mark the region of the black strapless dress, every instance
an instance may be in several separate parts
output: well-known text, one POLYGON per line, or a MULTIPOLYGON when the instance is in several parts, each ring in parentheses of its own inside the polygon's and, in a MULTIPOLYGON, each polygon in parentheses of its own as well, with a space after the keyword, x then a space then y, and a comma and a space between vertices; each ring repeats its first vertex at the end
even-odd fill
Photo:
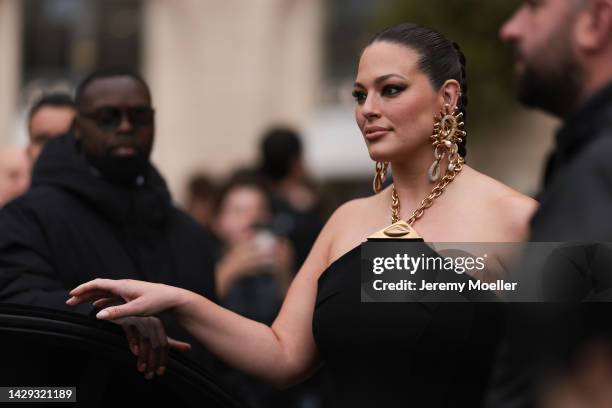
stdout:
POLYGON ((360 298, 361 278, 360 270, 361 254, 359 245, 335 261, 319 278, 317 299, 313 319, 313 333, 320 353, 332 378, 336 401, 334 406, 345 407, 375 406, 380 407, 478 407, 482 405, 495 353, 502 335, 503 313, 501 304, 492 302, 432 303, 421 302, 405 303, 362 303, 360 298))

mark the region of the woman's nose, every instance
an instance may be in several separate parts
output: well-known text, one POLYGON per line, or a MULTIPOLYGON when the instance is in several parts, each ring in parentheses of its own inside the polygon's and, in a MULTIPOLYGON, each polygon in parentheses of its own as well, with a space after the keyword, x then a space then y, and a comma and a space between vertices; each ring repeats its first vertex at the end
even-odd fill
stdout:
POLYGON ((380 116, 380 111, 377 99, 375 95, 370 94, 366 98, 362 106, 362 113, 364 117, 369 119, 371 118, 375 118, 380 116))

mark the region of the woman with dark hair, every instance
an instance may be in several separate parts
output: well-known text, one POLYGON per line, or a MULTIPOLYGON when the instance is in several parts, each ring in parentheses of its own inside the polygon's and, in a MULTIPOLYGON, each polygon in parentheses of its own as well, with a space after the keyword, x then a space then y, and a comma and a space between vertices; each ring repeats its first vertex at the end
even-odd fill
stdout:
POLYGON ((241 317, 191 292, 164 285, 133 281, 95 280, 73 290, 69 305, 94 300, 103 308, 117 296, 126 300, 124 305, 106 307, 97 316, 103 320, 131 315, 149 315, 172 309, 178 321, 208 348, 230 364, 253 375, 280 385, 290 384, 306 377, 324 360, 336 384, 338 406, 377 404, 381 406, 480 406, 495 349, 499 318, 493 304, 405 303, 360 303, 360 243, 373 233, 385 229, 391 222, 431 242, 514 242, 526 239, 528 220, 536 205, 535 201, 468 167, 464 162, 466 152, 464 126, 467 102, 465 59, 458 47, 434 30, 411 24, 402 24, 390 28, 375 37, 362 53, 355 82, 356 120, 377 170, 374 183, 375 195, 351 201, 338 208, 328 221, 290 287, 280 312, 271 327, 241 317), (393 185, 381 189, 388 167, 393 168, 393 185))

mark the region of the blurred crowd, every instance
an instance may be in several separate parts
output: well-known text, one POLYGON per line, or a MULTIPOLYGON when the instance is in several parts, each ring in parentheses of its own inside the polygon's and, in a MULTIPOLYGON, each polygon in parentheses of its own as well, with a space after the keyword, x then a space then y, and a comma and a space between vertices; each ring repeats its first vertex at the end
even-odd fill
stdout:
MULTIPOLYGON (((261 135, 257 159, 248 168, 239 163, 222 180, 210 174, 194 173, 185 186, 184 209, 176 205, 163 176, 149 159, 155 137, 155 98, 145 80, 137 73, 119 68, 92 72, 81 81, 73 94, 56 93, 43 95, 27 110, 27 146, 0 146, 0 302, 56 309, 93 317, 117 301, 104 292, 96 303, 84 302, 68 307, 73 288, 95 279, 130 279, 184 288, 209 300, 207 307, 224 306, 203 338, 210 339, 232 325, 229 315, 235 313, 256 321, 231 327, 232 338, 219 336, 237 350, 254 341, 250 328, 271 324, 278 314, 291 283, 323 228, 322 195, 308 173, 299 132, 288 126, 271 126, 261 135)), ((524 105, 543 109, 564 120, 546 167, 539 208, 530 220, 530 242, 610 242, 612 225, 606 221, 612 201, 611 130, 612 107, 612 0, 588 1, 526 1, 500 29, 501 38, 514 48, 518 78, 517 97, 524 105)), ((599 256, 598 244, 578 248, 588 267, 567 278, 555 270, 557 277, 582 299, 608 301, 539 316, 528 306, 511 318, 492 374, 487 406, 611 407, 612 355, 611 349, 609 256, 599 256)), ((182 351, 207 370, 248 408, 266 407, 309 408, 329 406, 325 368, 300 385, 280 391, 217 360, 208 348, 168 315, 151 313, 111 321, 123 329, 139 370, 148 381, 165 373, 169 349, 182 351)), ((450 339, 462 322, 438 313, 431 327, 434 348, 438 338, 450 339), (437 323, 447 324, 450 330, 437 332, 437 323)), ((466 98, 465 58, 456 43, 448 46, 461 69, 456 96, 466 98)), ((460 369, 483 357, 459 353, 446 363, 456 365, 458 380, 474 381, 460 369)), ((352 364, 341 364, 340 375, 357 366, 370 376, 378 376, 382 370, 361 365, 360 355, 348 353, 352 364)), ((339 292, 284 309, 311 310, 339 292)), ((360 83, 355 93, 357 105, 368 98, 360 83)), ((524 145, 519 155, 509 154, 516 169, 522 165, 524 145)), ((390 84, 382 88, 392 99, 401 87, 390 84)), ((372 335, 385 352, 387 338, 374 331, 372 335)), ((350 339, 333 350, 341 350, 356 338, 346 331, 340 339, 350 339)), ((439 147, 435 144, 433 170, 440 166, 439 147)), ((435 372, 440 361, 427 361, 422 366, 435 372)), ((396 194, 391 209, 399 213, 399 199, 396 194)), ((344 326, 333 320, 334 337, 344 326)), ((401 111, 397 106, 383 114, 390 117, 401 111)), ((390 131, 372 126, 370 134, 390 131)), ((412 329, 411 322, 401 322, 401 329, 412 329)), ((287 366, 295 366, 294 359, 285 358, 287 366)), ((279 354, 297 346, 289 343, 279 354)), ((511 210, 503 218, 516 219, 511 210)), ((364 221, 351 216, 350 224, 364 221)), ((453 162, 448 171, 459 171, 453 162)), ((297 284, 290 293, 301 293, 297 284)), ((363 115, 377 118, 378 112, 363 115)))
MULTIPOLYGON (((214 253, 217 260, 215 274, 216 292, 220 304, 235 312, 259 322, 271 325, 277 315, 292 279, 308 254, 323 224, 317 190, 309 178, 302 156, 302 145, 298 133, 290 128, 276 127, 265 132, 261 140, 259 164, 255 167, 238 169, 225 180, 220 182, 202 174, 196 174, 188 181, 186 204, 188 213, 204 227, 210 229, 215 238, 214 253)), ((275 391, 272 387, 237 371, 227 369, 223 381, 247 399, 248 406, 276 406, 280 407, 301 406, 315 407, 321 405, 320 385, 321 375, 289 392, 275 391)))
MULTIPOLYGON (((291 281, 308 254, 323 224, 319 194, 304 164, 302 141, 297 131, 289 127, 275 126, 262 134, 258 162, 250 168, 237 168, 225 179, 216 179, 206 174, 196 173, 189 179, 186 187, 185 210, 211 238, 194 244, 212 257, 214 264, 214 293, 205 293, 228 309, 265 324, 271 324, 278 312, 291 281)), ((126 113, 129 123, 123 126, 124 117, 114 118, 117 107, 105 105, 91 113, 85 112, 71 95, 62 93, 45 94, 32 105, 27 116, 28 143, 26 147, 8 146, 0 148, 0 208, 21 196, 29 189, 46 184, 46 172, 55 171, 48 161, 54 154, 44 151, 50 141, 65 139, 87 132, 87 128, 76 125, 76 118, 90 115, 97 127, 117 134, 127 140, 142 128, 153 125, 130 110, 126 113), (41 153, 45 155, 39 165, 41 153)), ((243 398, 247 406, 296 406, 313 407, 320 406, 319 377, 292 390, 280 392, 217 361, 214 369, 223 383, 243 398)), ((123 163, 117 161, 114 172, 101 159, 90 153, 87 137, 75 136, 78 151, 95 175, 123 188, 125 180, 113 173, 123 171, 123 163)), ((1 295, 6 300, 23 302, 23 298, 15 298, 8 282, 1 295)), ((71 184, 69 172, 79 170, 70 170, 62 176, 53 175, 55 184, 71 184)), ((118 156, 130 153, 127 145, 112 152, 118 156)), ((123 75, 110 73, 90 81, 103 80, 123 75)), ((38 284, 28 281, 26 291, 36 290, 38 284)), ((7 254, 16 242, 3 243, 7 254)), ((11 213, 4 212, 5 219, 15 220, 11 213)), ((54 303, 42 301, 43 306, 55 307, 54 303)), ((127 185, 137 189, 142 182, 127 185)), ((190 271, 197 279, 198 270, 190 271)))

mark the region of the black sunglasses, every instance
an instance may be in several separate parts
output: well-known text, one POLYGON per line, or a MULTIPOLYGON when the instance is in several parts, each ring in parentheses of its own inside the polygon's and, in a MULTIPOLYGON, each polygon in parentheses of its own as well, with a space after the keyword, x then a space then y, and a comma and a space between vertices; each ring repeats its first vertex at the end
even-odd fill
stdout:
POLYGON ((101 107, 92 112, 79 112, 79 115, 87 118, 93 120, 100 129, 104 131, 115 131, 120 125, 125 113, 125 115, 133 127, 139 128, 153 125, 154 111, 151 107, 131 107, 127 108, 107 107, 101 107))

